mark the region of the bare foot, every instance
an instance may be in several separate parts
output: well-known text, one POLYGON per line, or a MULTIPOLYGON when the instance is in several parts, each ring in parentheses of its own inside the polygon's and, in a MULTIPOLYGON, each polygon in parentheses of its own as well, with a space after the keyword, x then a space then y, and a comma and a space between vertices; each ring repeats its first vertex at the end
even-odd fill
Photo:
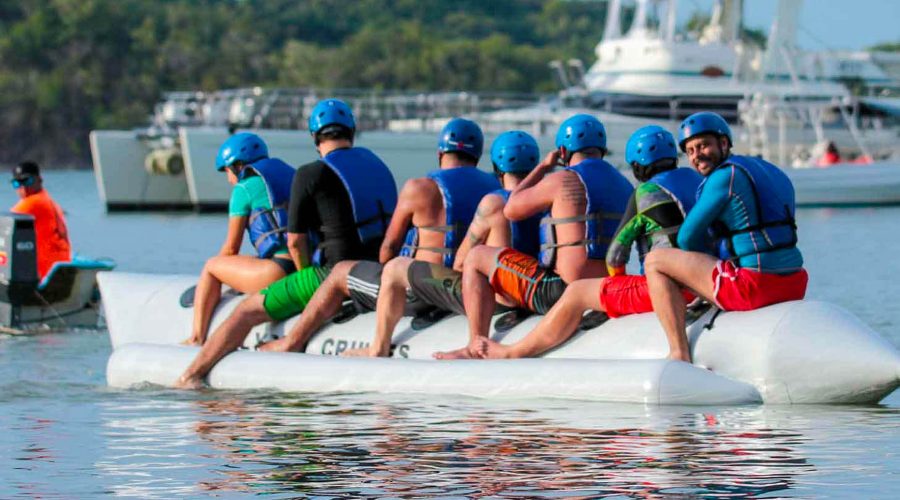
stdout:
POLYGON ((667 357, 667 359, 679 361, 683 361, 690 364, 692 361, 690 351, 678 351, 672 350, 667 357))
POLYGON ((257 351, 278 352, 287 352, 291 350, 289 343, 287 338, 285 337, 258 345, 256 348, 257 351))
POLYGON ((470 350, 470 345, 454 350, 433 353, 433 358, 441 360, 464 359, 471 359, 479 357, 474 351, 470 350))
POLYGON ((342 352, 339 356, 346 357, 385 357, 387 354, 382 354, 370 347, 363 348, 349 349, 342 352))
POLYGON ((181 345, 194 346, 201 346, 205 343, 205 338, 203 338, 198 335, 193 335, 180 343, 181 345))
POLYGON ((176 389, 191 390, 195 390, 203 388, 204 384, 202 379, 198 377, 194 377, 182 375, 176 382, 173 387, 176 389))
POLYGON ((477 349, 477 354, 481 357, 487 359, 507 359, 513 357, 510 347, 489 339, 481 339, 477 349))

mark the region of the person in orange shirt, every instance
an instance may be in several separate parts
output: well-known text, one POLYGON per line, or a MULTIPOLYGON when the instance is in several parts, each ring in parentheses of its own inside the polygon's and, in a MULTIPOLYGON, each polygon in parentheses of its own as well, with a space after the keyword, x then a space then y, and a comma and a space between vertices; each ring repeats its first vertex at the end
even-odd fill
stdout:
POLYGON ((67 262, 71 260, 71 250, 63 211, 43 187, 39 166, 33 162, 27 161, 21 163, 14 168, 11 182, 20 199, 10 210, 15 213, 31 215, 35 220, 34 225, 35 229, 37 270, 41 280, 47 274, 55 262, 67 262))

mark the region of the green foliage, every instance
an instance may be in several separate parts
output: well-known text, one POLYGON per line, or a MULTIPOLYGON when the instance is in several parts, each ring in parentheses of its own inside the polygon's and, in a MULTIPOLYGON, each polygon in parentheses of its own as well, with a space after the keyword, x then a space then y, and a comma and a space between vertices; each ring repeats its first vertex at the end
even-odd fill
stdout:
POLYGON ((878 44, 868 48, 869 51, 897 52, 900 52, 900 41, 896 42, 887 42, 878 44))
POLYGON ((11 162, 32 158, 47 164, 88 164, 88 134, 91 129, 140 126, 164 91, 262 86, 300 86, 418 90, 550 91, 556 86, 546 64, 552 59, 578 57, 591 64, 595 45, 601 37, 606 7, 605 3, 556 0, 354 0, 156 0, 0 0, 0 128, 3 139, 0 161, 11 162))

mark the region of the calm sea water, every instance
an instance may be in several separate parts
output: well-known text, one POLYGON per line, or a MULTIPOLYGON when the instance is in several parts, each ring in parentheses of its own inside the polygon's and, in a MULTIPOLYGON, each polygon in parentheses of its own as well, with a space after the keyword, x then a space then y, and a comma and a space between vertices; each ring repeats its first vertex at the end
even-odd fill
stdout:
MULTIPOLYGON (((876 406, 662 407, 534 400, 508 401, 403 396, 290 394, 263 392, 182 392, 153 389, 122 391, 106 388, 104 370, 111 349, 104 333, 71 332, 30 337, 0 337, 0 497, 84 498, 107 494, 146 498, 265 495, 275 497, 438 496, 461 497, 656 497, 666 495, 715 498, 780 497, 895 498, 900 492, 900 392, 876 406)), ((801 242, 811 276, 809 297, 836 302, 854 312, 893 343, 900 346, 898 231, 899 208, 800 211, 801 242)), ((224 235, 223 215, 104 214, 90 172, 61 172, 46 174, 49 191, 66 209, 74 247, 83 254, 116 258, 122 271, 194 273, 219 246, 224 235)), ((14 203, 12 189, 0 193, 0 206, 14 203)))

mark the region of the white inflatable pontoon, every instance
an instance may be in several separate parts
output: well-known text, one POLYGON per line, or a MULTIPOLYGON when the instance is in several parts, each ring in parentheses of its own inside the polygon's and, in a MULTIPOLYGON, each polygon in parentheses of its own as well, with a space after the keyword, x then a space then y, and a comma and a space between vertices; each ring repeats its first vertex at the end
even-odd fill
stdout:
MULTIPOLYGON (((271 388, 288 391, 321 392, 378 392, 455 394, 488 397, 547 397, 661 404, 822 403, 875 403, 900 385, 900 352, 847 311, 821 301, 796 301, 745 313, 706 313, 687 329, 696 366, 664 359, 669 347, 654 313, 615 319, 580 334, 539 359, 440 361, 430 359, 433 352, 461 347, 467 339, 467 326, 464 317, 452 316, 416 332, 407 317, 399 324, 393 338, 393 359, 351 359, 335 357, 344 350, 369 344, 375 332, 375 314, 362 314, 342 324, 328 324, 309 341, 305 353, 269 353, 244 350, 228 355, 212 371, 207 380, 213 388, 234 389, 271 388)), ((110 386, 127 387, 149 383, 171 386, 195 355, 198 349, 177 345, 189 335, 193 309, 180 306, 178 297, 197 280, 194 276, 101 273, 99 279, 113 350, 106 372, 110 386)), ((249 334, 245 344, 252 347, 262 339, 282 336, 296 320, 260 325, 249 334)), ((527 334, 540 318, 531 317, 507 332, 493 335, 494 339, 512 343, 527 334)), ((226 294, 213 318, 211 331, 230 313, 242 298, 226 294)))

